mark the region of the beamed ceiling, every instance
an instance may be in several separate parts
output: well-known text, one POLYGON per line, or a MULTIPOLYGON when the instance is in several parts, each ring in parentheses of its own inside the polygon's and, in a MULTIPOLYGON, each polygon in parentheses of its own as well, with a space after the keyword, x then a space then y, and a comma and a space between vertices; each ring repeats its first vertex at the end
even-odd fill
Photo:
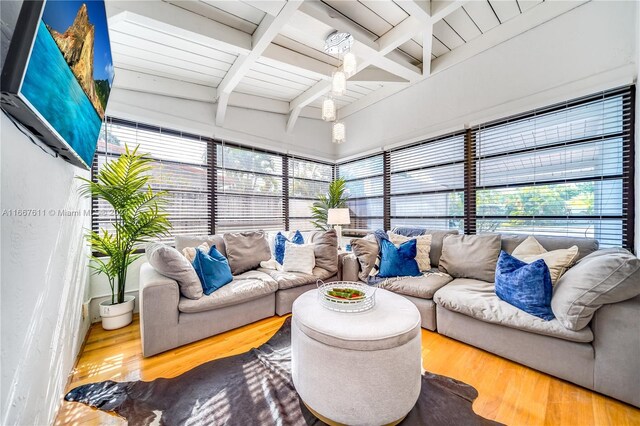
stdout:
POLYGON ((348 80, 347 93, 336 99, 339 118, 344 118, 407 87, 577 6, 583 2, 528 0, 424 1, 420 0, 230 1, 193 0, 107 1, 113 58, 116 71, 115 87, 213 103, 217 103, 215 123, 223 128, 228 105, 274 112, 288 115, 287 130, 292 130, 299 116, 320 119, 320 106, 323 98, 330 90, 330 75, 340 64, 339 60, 323 51, 325 36, 336 30, 350 32, 356 40, 352 49, 358 60, 358 72, 348 80))

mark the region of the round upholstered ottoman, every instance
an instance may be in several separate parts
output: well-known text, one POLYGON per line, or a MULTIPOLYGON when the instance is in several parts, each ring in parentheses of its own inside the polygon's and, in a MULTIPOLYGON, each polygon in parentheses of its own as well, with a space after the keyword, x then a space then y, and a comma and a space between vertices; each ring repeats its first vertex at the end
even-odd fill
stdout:
POLYGON ((331 311, 323 307, 317 299, 317 289, 304 293, 293 304, 291 347, 293 383, 303 402, 320 419, 329 423, 353 425, 383 425, 397 423, 405 417, 415 404, 419 396, 421 384, 421 344, 420 315, 414 304, 402 297, 385 290, 377 289, 376 304, 372 309, 359 313, 347 313, 331 311))

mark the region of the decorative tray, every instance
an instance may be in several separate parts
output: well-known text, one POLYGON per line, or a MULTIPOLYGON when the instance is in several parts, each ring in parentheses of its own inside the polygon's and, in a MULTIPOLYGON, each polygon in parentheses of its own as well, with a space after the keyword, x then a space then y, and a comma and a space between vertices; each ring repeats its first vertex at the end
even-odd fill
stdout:
POLYGON ((318 299, 320 304, 326 308, 338 312, 362 312, 371 309, 375 304, 375 294, 377 287, 362 283, 346 281, 340 281, 325 283, 319 279, 317 283, 318 289, 318 299))

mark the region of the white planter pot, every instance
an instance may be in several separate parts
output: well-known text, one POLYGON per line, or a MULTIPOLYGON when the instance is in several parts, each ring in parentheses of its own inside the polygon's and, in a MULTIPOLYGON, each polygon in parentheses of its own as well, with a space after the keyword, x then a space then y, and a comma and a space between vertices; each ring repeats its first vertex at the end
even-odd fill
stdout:
POLYGON ((132 315, 135 304, 135 296, 125 295, 125 302, 112 305, 110 299, 102 302, 99 304, 100 312, 102 319, 102 327, 106 330, 114 330, 126 326, 132 322, 132 315))

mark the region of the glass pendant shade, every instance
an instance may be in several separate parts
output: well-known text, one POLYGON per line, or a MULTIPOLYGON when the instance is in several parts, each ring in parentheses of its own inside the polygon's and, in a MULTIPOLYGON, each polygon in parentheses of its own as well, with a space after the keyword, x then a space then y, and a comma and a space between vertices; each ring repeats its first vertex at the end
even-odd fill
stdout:
POLYGON ((336 122, 333 124, 332 133, 332 139, 333 143, 340 144, 344 142, 345 142, 346 135, 346 131, 344 123, 340 122, 336 122))
POLYGON ((346 76, 344 72, 340 71, 336 71, 333 75, 332 82, 332 94, 339 96, 346 94, 346 76))
POLYGON ((357 67, 357 63, 356 58, 354 54, 350 52, 349 52, 344 55, 343 62, 343 70, 346 75, 346 77, 350 77, 354 75, 356 72, 357 67))
POLYGON ((322 104, 322 119, 325 121, 335 121, 336 117, 336 108, 334 100, 330 98, 325 98, 322 104))

